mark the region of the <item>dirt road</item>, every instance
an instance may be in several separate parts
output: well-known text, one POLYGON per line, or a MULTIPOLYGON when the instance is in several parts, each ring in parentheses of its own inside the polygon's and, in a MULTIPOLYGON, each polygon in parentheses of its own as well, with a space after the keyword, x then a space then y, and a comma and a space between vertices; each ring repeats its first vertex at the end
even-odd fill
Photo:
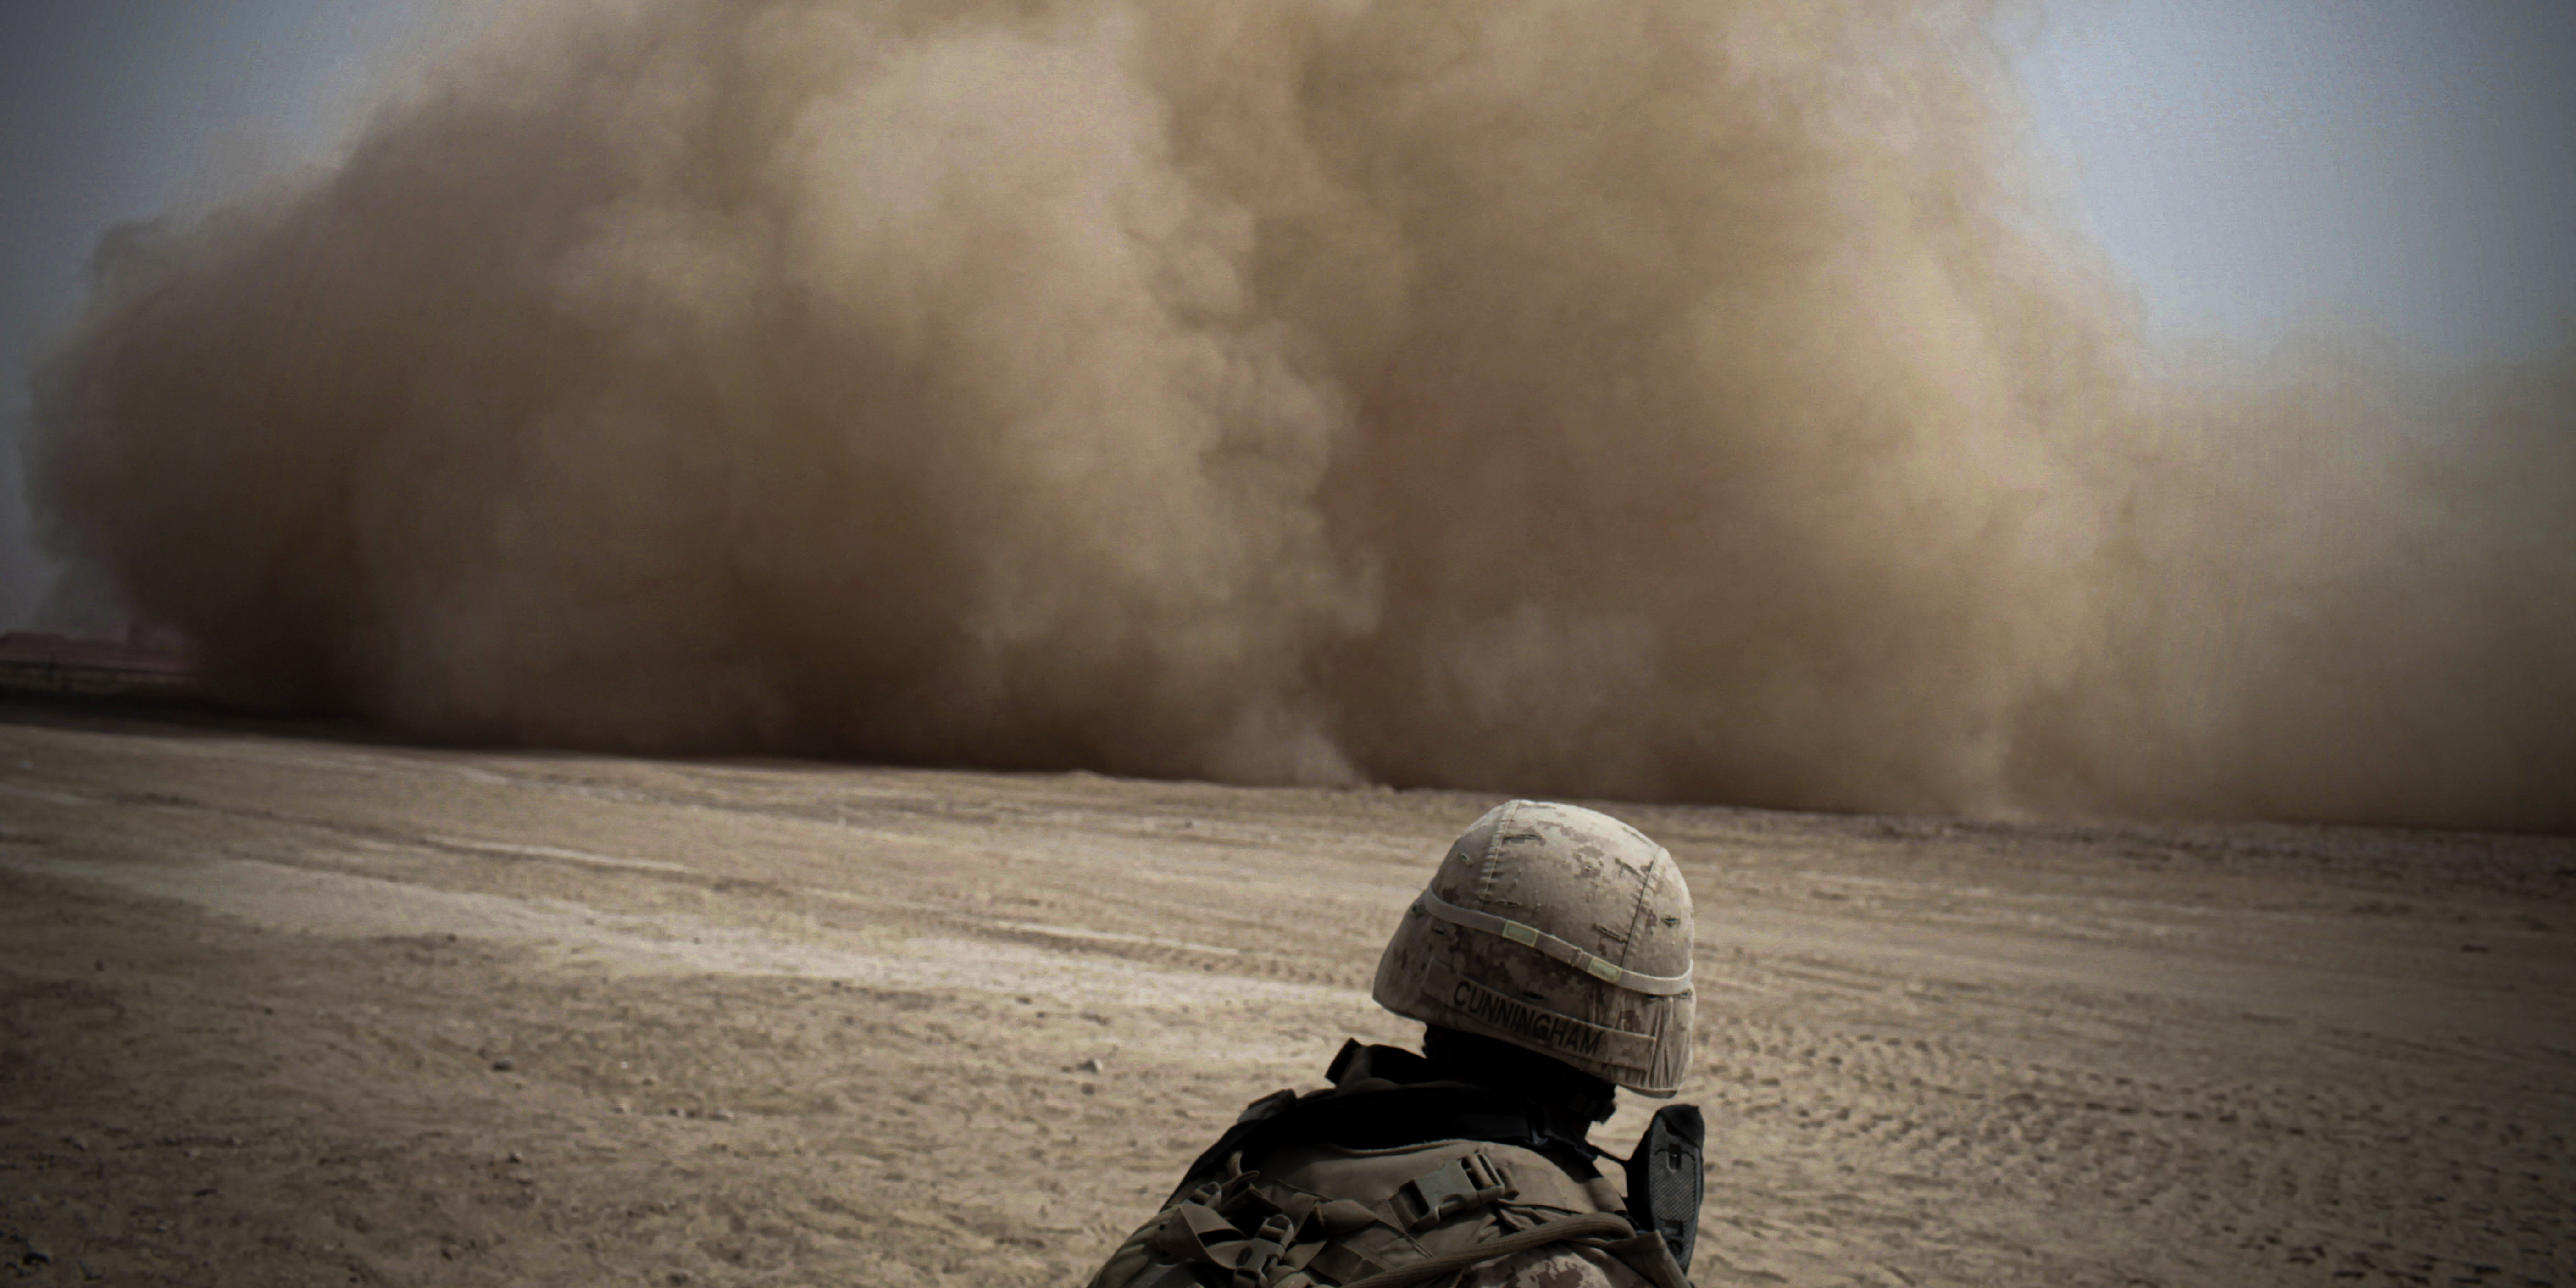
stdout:
MULTIPOLYGON (((18 704, 0 714, 0 1271, 57 1284, 1078 1284, 1242 1103, 1280 1086, 1312 1085, 1342 1037, 1408 1040, 1364 995, 1380 941, 1448 838, 1492 801, 1463 794, 1252 790, 1122 780, 425 750, 276 727, 18 704)), ((1675 851, 1700 907, 1701 1058, 1685 1094, 1710 1112, 1713 1156, 1696 1276, 1702 1284, 2576 1284, 2576 841, 2303 827, 2015 825, 1609 805, 1675 851)), ((1602 1136, 1623 1146, 1644 1122, 1632 1106, 1602 1136)))

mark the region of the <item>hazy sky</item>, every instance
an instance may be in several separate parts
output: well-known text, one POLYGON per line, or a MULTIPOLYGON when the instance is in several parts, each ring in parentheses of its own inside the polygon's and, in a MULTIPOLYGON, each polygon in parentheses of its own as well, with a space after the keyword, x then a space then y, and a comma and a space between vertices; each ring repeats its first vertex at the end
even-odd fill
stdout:
MULTIPOLYGON (((2303 322, 2364 324, 2429 355, 2471 360, 2539 356, 2576 334, 2576 0, 2052 0, 2047 24, 2021 64, 2037 134, 2077 220, 2133 283, 2155 337, 2264 343, 2303 322)), ((0 0, 0 394, 0 628, 34 617, 45 580, 31 548, 14 446, 25 414, 24 372, 78 301, 82 264, 104 228, 205 199, 235 179, 322 154, 367 81, 366 60, 438 19, 438 0, 0 0)))
POLYGON ((32 548, 16 446, 26 413, 26 373, 49 339, 77 307, 87 256, 105 228, 209 198, 230 181, 324 153, 339 119, 366 82, 367 62, 422 19, 423 0, 0 0, 0 380, 0 628, 25 624, 39 611, 48 577, 32 548))

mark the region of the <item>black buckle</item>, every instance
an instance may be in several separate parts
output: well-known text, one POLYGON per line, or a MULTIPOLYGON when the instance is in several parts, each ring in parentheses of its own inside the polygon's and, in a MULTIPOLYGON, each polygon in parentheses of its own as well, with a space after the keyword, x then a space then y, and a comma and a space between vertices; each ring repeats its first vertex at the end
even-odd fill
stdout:
POLYGON ((1396 1192, 1398 1198, 1408 1200, 1415 1213, 1408 1217, 1407 1231, 1416 1231, 1461 1212, 1472 1210, 1500 1198, 1516 1197, 1518 1191, 1509 1184, 1507 1174, 1480 1149, 1404 1183, 1396 1192))
POLYGON ((1234 1269, 1231 1288, 1258 1288, 1269 1283, 1277 1266, 1293 1239, 1298 1224, 1283 1213, 1274 1213, 1263 1221, 1252 1238, 1248 1240, 1234 1269))

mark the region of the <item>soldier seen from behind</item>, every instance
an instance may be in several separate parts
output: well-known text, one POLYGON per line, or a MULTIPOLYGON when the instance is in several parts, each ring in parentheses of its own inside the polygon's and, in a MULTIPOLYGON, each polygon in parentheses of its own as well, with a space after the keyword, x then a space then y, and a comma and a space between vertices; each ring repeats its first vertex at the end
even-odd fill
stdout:
POLYGON ((1701 1116, 1690 1105, 1663 1108, 1624 1165, 1588 1142, 1588 1131, 1611 1115, 1618 1087, 1662 1099, 1676 1093, 1691 1053, 1693 916, 1688 890, 1670 855, 1636 830, 1594 810, 1518 800, 1489 811, 1453 843, 1425 891, 1410 905, 1381 959, 1372 994, 1382 1006, 1427 1025, 1421 1052, 1347 1042, 1326 1073, 1331 1087, 1301 1097, 1285 1090, 1259 1100, 1191 1166, 1160 1214, 1129 1238, 1091 1282, 1099 1288, 1686 1288, 1701 1182, 1701 1116))

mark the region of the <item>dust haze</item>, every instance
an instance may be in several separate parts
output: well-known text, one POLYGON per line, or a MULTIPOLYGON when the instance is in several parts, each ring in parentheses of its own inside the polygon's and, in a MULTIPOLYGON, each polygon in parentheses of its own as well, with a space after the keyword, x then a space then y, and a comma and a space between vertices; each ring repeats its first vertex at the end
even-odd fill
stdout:
POLYGON ((29 469, 51 545, 142 613, 185 629, 238 698, 359 714, 428 737, 664 752, 772 752, 1271 782, 1377 781, 1617 798, 2012 815, 2230 815, 2526 829, 2576 825, 2576 355, 2439 382, 2361 344, 2150 375, 2124 288, 2027 195, 2006 58, 1982 4, 1267 0, 1263 3, 547 0, 393 88, 340 160, 202 217, 111 237, 88 314, 39 378, 29 469))

